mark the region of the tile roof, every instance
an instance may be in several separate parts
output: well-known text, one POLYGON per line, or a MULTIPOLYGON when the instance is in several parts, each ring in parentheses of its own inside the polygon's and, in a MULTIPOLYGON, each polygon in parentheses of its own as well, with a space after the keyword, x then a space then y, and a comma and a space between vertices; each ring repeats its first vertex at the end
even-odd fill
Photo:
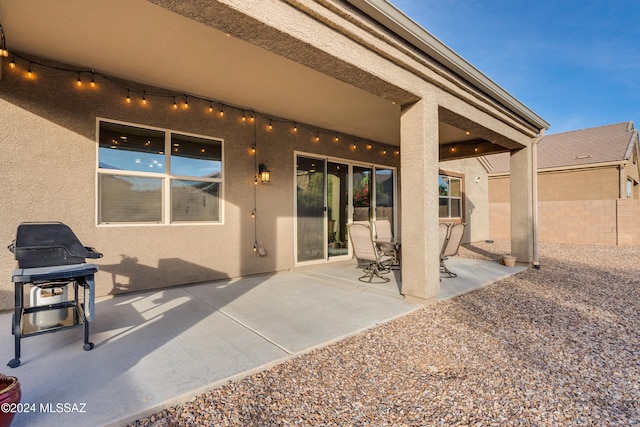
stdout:
MULTIPOLYGON (((538 169, 567 167, 609 162, 628 160, 632 152, 633 143, 637 138, 637 132, 632 121, 544 136, 538 144, 538 169)), ((509 172, 510 165, 509 158, 509 152, 485 156, 493 167, 492 173, 500 173, 509 172)))

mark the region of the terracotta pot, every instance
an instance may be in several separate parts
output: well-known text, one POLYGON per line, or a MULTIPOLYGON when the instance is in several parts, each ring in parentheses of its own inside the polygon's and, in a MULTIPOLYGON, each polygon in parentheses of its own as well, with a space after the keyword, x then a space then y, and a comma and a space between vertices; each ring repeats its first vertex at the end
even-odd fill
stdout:
POLYGON ((510 267, 514 267, 516 263, 516 257, 511 255, 504 255, 503 258, 503 262, 505 266, 510 267))
POLYGON ((21 400, 22 395, 19 381, 16 377, 4 376, 0 376, 0 408, 4 408, 0 412, 0 427, 9 427, 14 417, 16 408, 10 404, 18 404, 21 400))

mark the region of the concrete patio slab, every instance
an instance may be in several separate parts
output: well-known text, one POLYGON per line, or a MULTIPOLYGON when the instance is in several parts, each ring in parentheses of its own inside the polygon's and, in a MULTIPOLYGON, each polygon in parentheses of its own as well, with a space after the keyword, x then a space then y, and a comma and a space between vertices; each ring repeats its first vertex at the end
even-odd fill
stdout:
MULTIPOLYGON (((168 406, 184 402, 209 389, 276 364, 318 347, 326 345, 416 310, 422 306, 405 302, 400 294, 399 270, 390 273, 391 282, 383 284, 366 284, 356 280, 362 274, 353 261, 279 273, 119 296, 98 300, 90 337, 96 348, 86 353, 82 348, 82 328, 22 339, 22 365, 14 370, 6 366, 1 372, 19 377, 23 394, 21 410, 14 419, 13 427, 62 425, 69 426, 122 425, 168 406)), ((508 269, 463 260, 458 264, 452 262, 449 267, 459 273, 458 279, 442 279, 442 295, 458 294, 486 284, 466 281, 483 277, 488 283, 520 270, 508 269)), ((14 341, 11 332, 11 312, 0 315, 0 356, 7 362, 13 358, 14 341)))

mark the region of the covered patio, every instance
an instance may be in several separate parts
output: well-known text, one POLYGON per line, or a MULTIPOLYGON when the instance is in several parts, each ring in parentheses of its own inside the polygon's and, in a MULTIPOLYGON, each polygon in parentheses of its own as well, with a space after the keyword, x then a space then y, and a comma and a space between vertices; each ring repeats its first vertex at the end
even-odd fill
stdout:
MULTIPOLYGON (((12 125, 1 135, 7 167, 0 170, 4 196, 14 203, 0 205, 0 241, 10 242, 20 222, 59 219, 104 254, 96 280, 97 294, 106 295, 283 271, 302 265, 296 245, 311 234, 300 227, 296 180, 300 159, 347 166, 351 178, 357 168, 389 171, 394 177, 390 198, 395 236, 402 240, 404 254, 403 273, 405 298, 424 303, 435 301, 440 293, 437 256, 438 174, 440 161, 475 157, 494 152, 510 152, 512 176, 511 199, 512 253, 524 264, 536 263, 535 141, 549 124, 388 2, 379 0, 268 2, 138 0, 62 2, 6 0, 0 3, 0 19, 10 55, 2 58, 0 114, 12 125), (109 164, 101 155, 111 148, 106 130, 132 129, 139 134, 161 134, 152 166, 170 165, 177 137, 200 151, 214 146, 216 173, 204 177, 194 168, 179 172, 109 164), (155 187, 153 213, 143 218, 131 216, 128 208, 144 201, 155 187), (257 182, 261 164, 270 168, 270 183, 257 182), (203 220, 189 216, 213 205, 216 209, 203 220), (26 164, 43 174, 22 173, 26 164)), ((324 240, 331 223, 326 214, 329 208, 320 194, 317 210, 325 228, 316 233, 324 240)), ((0 277, 9 278, 15 262, 7 251, 0 253, 0 277)), ((341 226, 356 219, 352 178, 351 187, 341 226)), ((11 308, 12 288, 8 282, 0 286, 0 307, 11 308)), ((146 146, 143 138, 138 146, 122 144, 132 163, 146 146)), ((318 244, 324 251, 313 262, 331 261, 326 240, 318 244)), ((373 220, 382 212, 371 203, 368 216, 373 220)))
MULTIPOLYGON (((393 273, 391 282, 384 284, 365 284, 357 280, 361 272, 353 261, 298 269, 288 272, 124 295, 100 299, 96 305, 96 320, 91 326, 91 338, 96 347, 90 352, 82 351, 81 329, 25 339, 22 344, 22 365, 9 373, 19 378, 23 394, 21 402, 35 405, 35 412, 16 414, 13 426, 83 426, 122 425, 172 405, 187 401, 206 390, 256 372, 419 309, 423 306, 405 301, 400 294, 402 284, 397 271, 393 273), (78 411, 46 412, 47 404, 74 404, 78 411)), ((458 278, 442 279, 440 300, 477 289, 509 275, 522 271, 525 267, 507 268, 495 262, 454 257, 450 259, 450 268, 458 273, 458 278)), ((6 361, 13 357, 13 338, 8 328, 0 328, 0 347, 6 361)), ((0 314, 0 325, 10 325, 11 313, 0 314)))

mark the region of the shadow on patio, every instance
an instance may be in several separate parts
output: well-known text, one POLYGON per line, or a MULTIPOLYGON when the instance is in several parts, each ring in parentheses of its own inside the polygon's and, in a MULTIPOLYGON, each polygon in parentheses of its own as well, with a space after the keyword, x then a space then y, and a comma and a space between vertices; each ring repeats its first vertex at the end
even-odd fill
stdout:
MULTIPOLYGON (((13 426, 83 425, 122 425, 168 406, 184 402, 206 390, 282 362, 295 356, 340 340, 421 308, 402 299, 398 270, 392 273, 391 282, 384 284, 368 284, 357 281, 361 271, 354 260, 279 273, 115 296, 98 300, 96 306, 96 319, 91 325, 91 339, 97 347, 88 353, 82 350, 82 329, 38 336, 23 340, 23 365, 13 370, 2 370, 19 378, 23 392, 22 402, 35 405, 36 410, 47 403, 83 404, 84 412, 55 413, 40 411, 16 414, 13 426)), ((441 300, 477 288, 521 270, 501 266, 495 262, 456 258, 450 261, 450 268, 458 273, 457 279, 441 279, 441 300)), ((12 356, 11 313, 0 314, 0 347, 7 362, 12 356)))

